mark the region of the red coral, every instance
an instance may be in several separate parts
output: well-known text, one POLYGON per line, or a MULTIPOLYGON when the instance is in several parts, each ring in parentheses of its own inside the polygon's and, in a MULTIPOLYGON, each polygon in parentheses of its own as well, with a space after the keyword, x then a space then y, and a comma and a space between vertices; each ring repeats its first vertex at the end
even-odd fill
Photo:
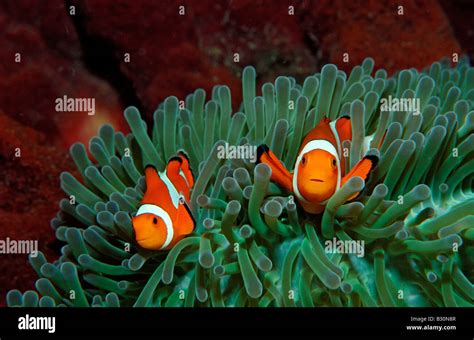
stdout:
MULTIPOLYGON (((0 185, 0 227, 0 239, 4 240, 8 237, 14 240, 38 240, 39 250, 43 251, 51 261, 57 256, 48 246, 55 238, 54 233, 48 223, 57 213, 59 200, 64 196, 59 186, 59 174, 66 169, 73 169, 74 165, 67 153, 63 150, 49 144, 45 135, 31 128, 22 125, 0 112, 0 172, 2 176, 2 185, 0 185)), ((0 255, 2 259, 0 263, 0 305, 4 305, 5 294, 11 289, 18 289, 23 290, 32 288, 36 275, 27 261, 27 255, 0 255)))
POLYGON ((461 53, 461 49, 454 35, 449 22, 438 3, 430 0, 381 2, 376 0, 364 1, 347 1, 335 0, 315 3, 312 9, 312 16, 321 20, 314 20, 314 28, 321 38, 321 42, 330 62, 334 63, 340 68, 347 72, 360 63, 368 56, 374 57, 376 64, 376 69, 383 68, 387 70, 390 75, 399 70, 413 67, 421 69, 446 56, 450 57, 455 52, 461 53), (350 59, 348 63, 343 63, 343 53, 349 53, 350 59), (403 6, 403 15, 398 15, 398 6, 403 6))

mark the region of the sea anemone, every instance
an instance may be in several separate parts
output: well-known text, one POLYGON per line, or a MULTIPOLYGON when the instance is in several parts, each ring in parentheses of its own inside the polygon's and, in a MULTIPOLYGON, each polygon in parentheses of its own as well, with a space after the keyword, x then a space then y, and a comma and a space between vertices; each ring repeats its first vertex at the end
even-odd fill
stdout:
POLYGON ((42 253, 29 259, 39 278, 36 282, 36 291, 10 291, 7 296, 8 306, 109 306, 262 306, 473 306, 474 248, 474 151, 474 70, 464 58, 452 68, 447 61, 436 62, 421 72, 414 69, 403 70, 390 78, 382 68, 373 73, 374 61, 368 58, 348 76, 334 65, 325 65, 320 72, 307 77, 301 86, 292 77, 280 76, 272 83, 265 83, 257 93, 255 68, 245 67, 242 77, 243 101, 239 112, 232 113, 231 92, 227 86, 215 86, 207 103, 205 90, 199 89, 186 97, 183 106, 176 97, 169 97, 155 110, 153 125, 149 130, 136 107, 128 107, 124 113, 132 133, 125 135, 106 124, 89 143, 90 159, 84 145, 75 143, 69 150, 82 178, 77 179, 66 171, 61 176, 61 187, 68 197, 60 201, 60 211, 51 223, 58 240, 64 242, 60 258, 51 264, 42 253), (263 164, 256 165, 247 159, 223 159, 218 157, 218 146, 267 144, 289 169, 293 167, 303 136, 325 116, 332 120, 342 115, 351 115, 353 143, 344 142, 346 163, 352 166, 362 157, 363 136, 374 134, 371 152, 381 157, 376 170, 366 185, 359 177, 353 178, 334 194, 321 215, 306 214, 291 195, 270 182, 271 169, 263 164), (191 196, 191 205, 197 225, 193 234, 177 243, 170 251, 151 251, 140 248, 135 241, 131 218, 136 211, 145 188, 144 165, 151 164, 162 170, 167 160, 183 149, 189 156, 197 180, 191 196), (420 111, 381 111, 380 100, 389 97, 419 99, 420 111), (327 242, 364 241, 364 255, 326 251, 327 242), (362 195, 347 204, 347 199, 363 189, 362 195))

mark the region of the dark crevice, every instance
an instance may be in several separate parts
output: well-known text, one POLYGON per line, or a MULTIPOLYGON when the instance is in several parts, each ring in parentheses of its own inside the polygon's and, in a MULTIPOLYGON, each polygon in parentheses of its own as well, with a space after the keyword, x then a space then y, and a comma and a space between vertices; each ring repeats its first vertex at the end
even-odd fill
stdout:
POLYGON ((53 252, 59 256, 61 255, 61 251, 62 247, 66 245, 68 243, 59 240, 59 239, 56 238, 54 239, 48 243, 47 242, 47 247, 53 252))
POLYGON ((439 3, 449 22, 455 37, 462 49, 462 53, 465 54, 469 57, 471 65, 474 61, 474 44, 472 43, 474 35, 472 31, 472 17, 474 13, 474 7, 472 2, 457 0, 453 0, 449 1, 445 0, 440 0, 439 3))
POLYGON ((90 33, 86 28, 87 18, 78 2, 71 0, 65 0, 66 10, 68 16, 70 6, 75 6, 75 15, 71 16, 72 22, 76 30, 82 50, 82 59, 89 72, 107 82, 118 93, 121 104, 125 107, 132 105, 137 107, 142 112, 144 112, 143 105, 138 97, 132 82, 120 69, 121 60, 116 54, 117 47, 108 39, 95 34, 90 33))
POLYGON ((303 32, 303 42, 304 44, 315 58, 319 66, 327 64, 327 60, 321 60, 324 59, 324 58, 321 51, 319 42, 317 38, 314 33, 312 33, 305 29, 303 32))
POLYGON ((301 28, 303 32, 303 43, 314 57, 319 68, 328 63, 329 60, 322 50, 318 36, 320 32, 316 32, 316 31, 312 25, 312 18, 308 14, 306 10, 304 12, 298 15, 299 21, 301 23, 301 28))

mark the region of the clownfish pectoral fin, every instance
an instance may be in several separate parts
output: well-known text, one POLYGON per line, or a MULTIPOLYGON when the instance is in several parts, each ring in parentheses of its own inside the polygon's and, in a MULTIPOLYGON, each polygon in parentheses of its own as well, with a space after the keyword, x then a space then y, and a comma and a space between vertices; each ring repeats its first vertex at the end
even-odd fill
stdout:
POLYGON ((288 171, 280 160, 276 156, 268 147, 267 145, 263 144, 257 148, 257 163, 262 163, 266 164, 271 168, 272 172, 271 176, 271 180, 275 182, 289 192, 293 191, 292 187, 293 175, 288 171))
MULTIPOLYGON (((341 187, 351 178, 357 176, 361 177, 366 183, 370 174, 377 164, 378 162, 378 157, 373 155, 367 155, 359 161, 351 170, 348 174, 341 179, 341 187)), ((348 199, 348 201, 354 199, 359 195, 359 192, 348 199)))
POLYGON ((183 203, 179 206, 175 225, 178 227, 177 233, 184 236, 190 234, 194 231, 196 223, 195 222, 194 218, 190 209, 186 203, 183 203))
POLYGON ((341 116, 341 117, 337 119, 335 123, 335 127, 341 143, 346 140, 352 140, 352 133, 351 120, 349 116, 341 116))

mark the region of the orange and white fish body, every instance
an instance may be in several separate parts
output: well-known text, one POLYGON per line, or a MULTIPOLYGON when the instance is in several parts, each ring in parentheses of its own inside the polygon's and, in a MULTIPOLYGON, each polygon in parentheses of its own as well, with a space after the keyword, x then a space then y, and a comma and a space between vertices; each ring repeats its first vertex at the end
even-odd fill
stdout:
POLYGON ((143 248, 153 250, 169 250, 181 239, 193 232, 195 226, 195 222, 188 206, 190 198, 190 191, 194 184, 194 178, 187 157, 181 153, 179 155, 170 159, 164 172, 159 172, 152 166, 147 166, 145 170, 146 190, 136 214, 132 221, 133 226, 137 243, 143 248))
POLYGON ((275 182, 288 191, 294 194, 304 210, 310 213, 321 213, 330 197, 352 177, 359 176, 367 180, 370 173, 376 165, 378 160, 378 156, 367 155, 362 159, 344 176, 345 160, 342 156, 342 141, 347 140, 352 141, 352 129, 349 117, 342 117, 332 122, 326 117, 312 130, 304 138, 295 163, 293 173, 289 172, 280 161, 266 145, 261 145, 258 150, 258 161, 267 164, 272 170, 271 180, 275 182))

